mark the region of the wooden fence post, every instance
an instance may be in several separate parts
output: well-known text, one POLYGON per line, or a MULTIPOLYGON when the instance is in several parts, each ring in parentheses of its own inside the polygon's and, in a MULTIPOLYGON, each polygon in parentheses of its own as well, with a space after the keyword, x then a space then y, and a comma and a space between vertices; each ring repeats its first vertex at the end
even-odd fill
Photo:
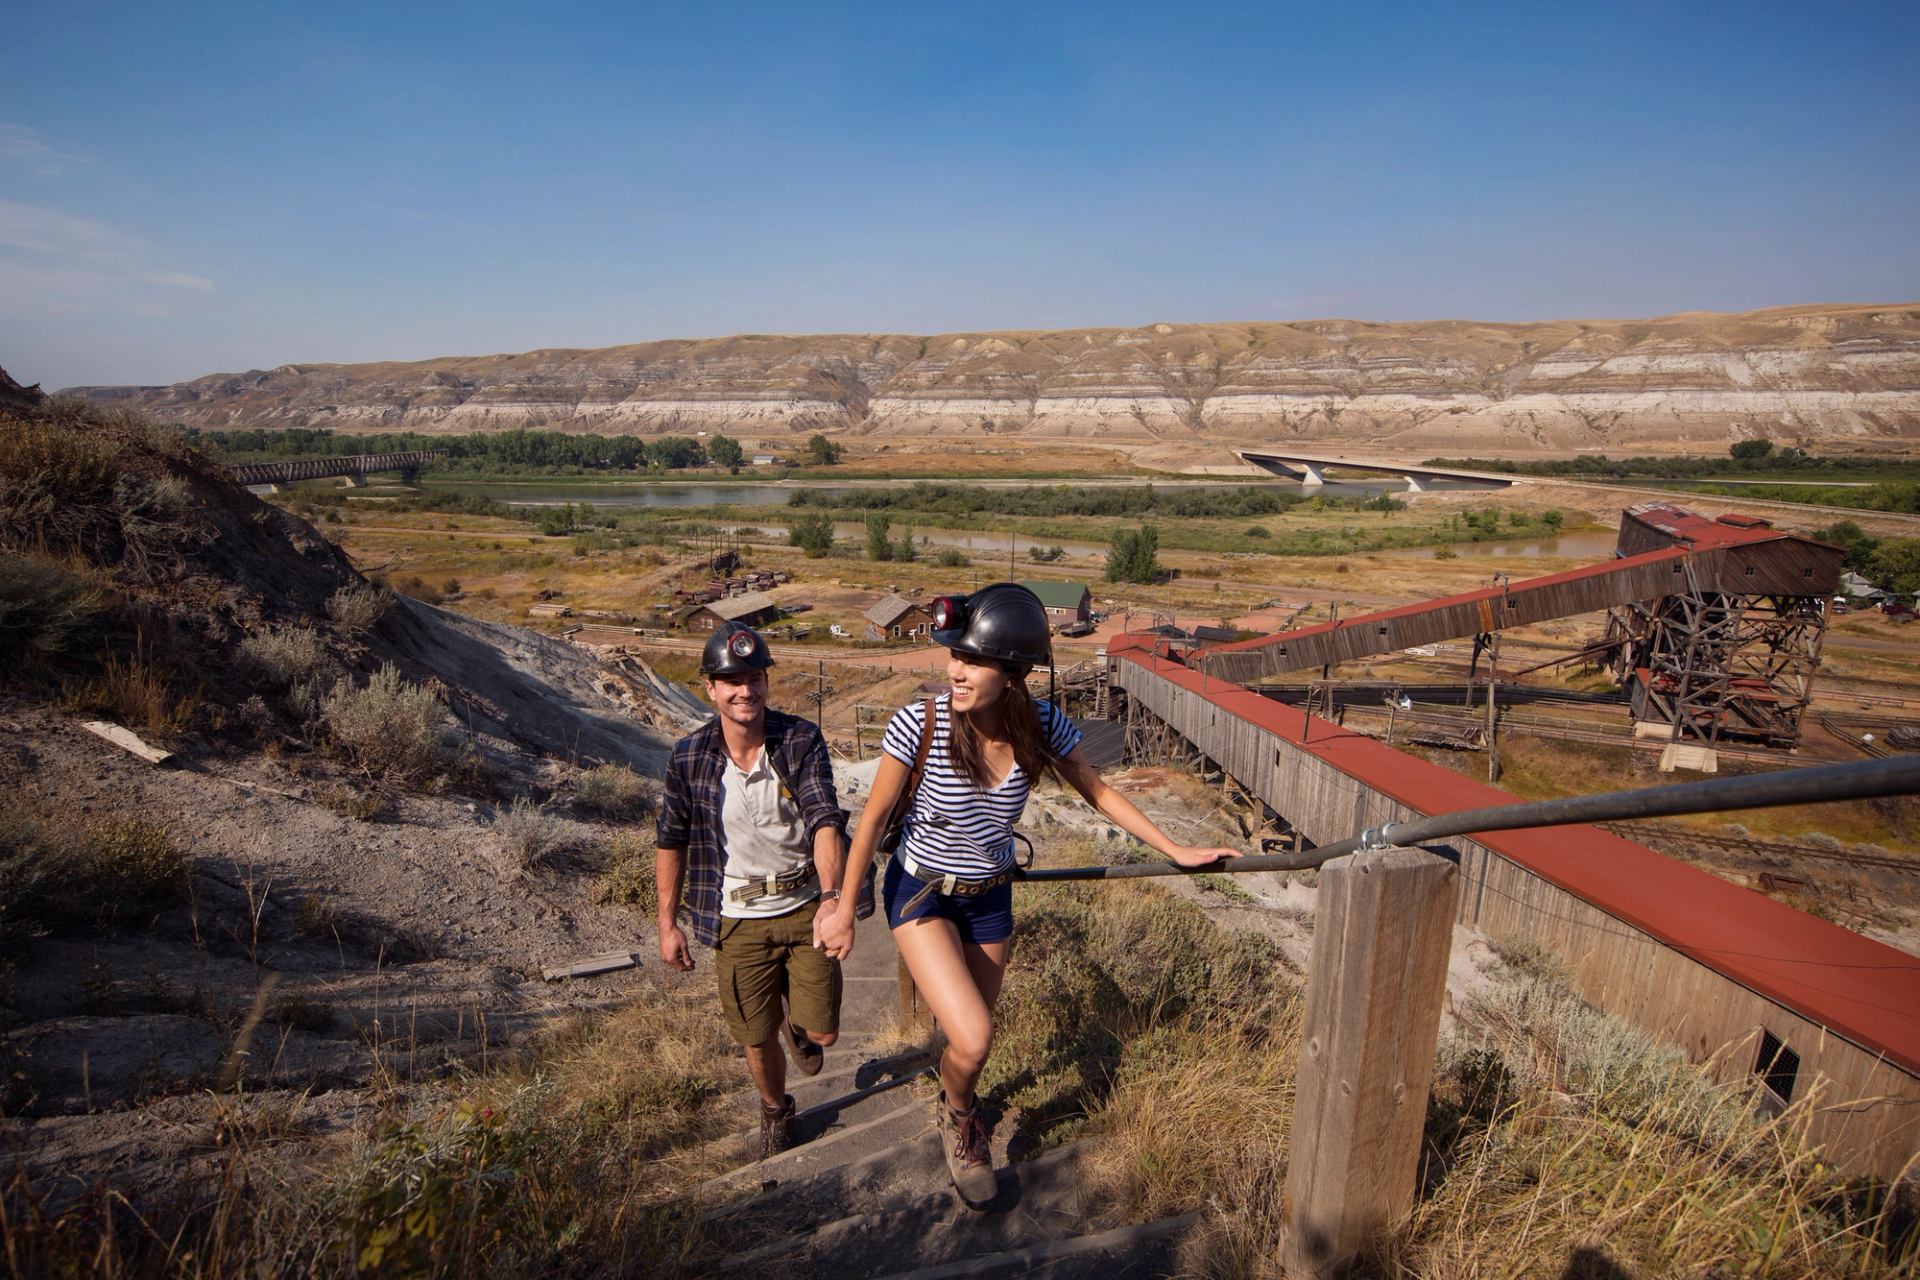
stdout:
POLYGON ((1285 1198, 1287 1229, 1283 1258, 1289 1276, 1329 1277, 1371 1240, 1396 1225, 1411 1208, 1438 1035, 1459 881, 1455 864, 1417 849, 1394 849, 1334 859, 1321 868, 1285 1198))

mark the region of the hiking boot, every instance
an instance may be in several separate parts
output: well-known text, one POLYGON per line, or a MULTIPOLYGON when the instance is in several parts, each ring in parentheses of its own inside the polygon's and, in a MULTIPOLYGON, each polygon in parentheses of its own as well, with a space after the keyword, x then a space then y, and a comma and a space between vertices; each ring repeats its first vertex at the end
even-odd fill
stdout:
POLYGON ((762 1102, 761 1107, 760 1130, 760 1158, 764 1159, 781 1153, 795 1145, 794 1121, 795 1117, 795 1102, 791 1095, 786 1095, 782 1105, 777 1108, 769 1108, 762 1102))
POLYGON ((949 1107, 943 1091, 936 1098, 936 1120, 952 1181, 962 1200, 972 1208, 983 1208, 991 1202, 997 1193, 997 1181, 992 1167, 988 1128, 977 1099, 974 1107, 963 1111, 949 1107))
POLYGON ((788 1048, 793 1067, 801 1075, 810 1077, 820 1073, 824 1060, 824 1048, 810 1039, 803 1029, 788 1021, 785 1027, 788 1048))

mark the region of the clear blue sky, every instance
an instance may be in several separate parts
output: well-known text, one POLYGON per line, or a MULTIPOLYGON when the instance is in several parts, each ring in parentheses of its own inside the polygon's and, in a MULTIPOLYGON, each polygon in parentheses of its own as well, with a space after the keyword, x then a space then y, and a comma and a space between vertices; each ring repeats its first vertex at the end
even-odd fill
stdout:
POLYGON ((939 331, 1307 317, 1540 319, 1920 297, 1920 4, 1465 5, 1435 4, 993 5, 420 5, 102 4, 16 5, 0 92, 0 365, 28 383, 159 382, 294 361, 405 359, 743 332, 939 331))

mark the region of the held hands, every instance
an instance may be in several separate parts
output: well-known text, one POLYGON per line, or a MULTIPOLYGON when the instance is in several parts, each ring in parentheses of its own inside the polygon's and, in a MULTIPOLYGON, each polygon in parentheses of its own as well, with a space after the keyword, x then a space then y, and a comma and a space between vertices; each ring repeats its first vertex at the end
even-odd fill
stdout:
POLYGON ((659 946, 661 958, 669 966, 682 971, 692 971, 695 966, 684 932, 677 924, 668 924, 660 929, 659 946))
POLYGON ((1182 866, 1191 867, 1203 866, 1224 858, 1235 858, 1243 856, 1241 851, 1223 847, 1175 846, 1168 854, 1171 860, 1182 866))
POLYGON ((813 938, 815 947, 823 950, 829 959, 844 960, 849 957, 854 946, 855 928, 854 916, 851 909, 831 911, 823 911, 816 914, 813 923, 813 938))

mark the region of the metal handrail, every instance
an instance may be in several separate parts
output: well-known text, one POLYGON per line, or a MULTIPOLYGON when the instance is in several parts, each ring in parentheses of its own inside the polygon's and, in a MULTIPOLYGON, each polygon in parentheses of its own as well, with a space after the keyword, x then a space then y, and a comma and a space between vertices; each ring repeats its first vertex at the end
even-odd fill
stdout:
POLYGON ((1486 832, 1877 798, 1920 793, 1920 754, 1800 769, 1788 773, 1746 776, 1476 809, 1369 828, 1357 836, 1295 854, 1246 856, 1192 867, 1163 863, 1016 870, 1017 882, 1126 879, 1162 876, 1308 870, 1350 853, 1400 846, 1416 846, 1447 837, 1486 832))

